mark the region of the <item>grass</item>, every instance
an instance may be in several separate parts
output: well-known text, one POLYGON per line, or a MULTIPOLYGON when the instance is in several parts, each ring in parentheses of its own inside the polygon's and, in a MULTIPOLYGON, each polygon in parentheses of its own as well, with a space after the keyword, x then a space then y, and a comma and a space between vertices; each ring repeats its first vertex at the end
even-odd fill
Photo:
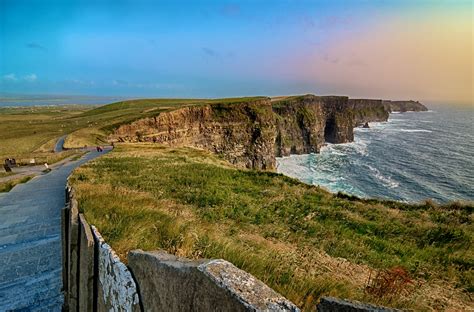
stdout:
POLYGON ((30 159, 41 153, 45 156, 51 154, 57 139, 63 135, 68 134, 65 143, 65 148, 79 148, 85 145, 92 146, 106 144, 108 134, 115 128, 122 124, 128 123, 141 118, 155 116, 162 112, 182 107, 193 105, 218 104, 219 103, 227 105, 252 100, 260 99, 264 97, 250 97, 248 98, 209 99, 145 99, 124 101, 98 107, 73 105, 64 106, 31 107, 9 108, 0 108, 0 155, 2 159, 9 157, 30 159))
POLYGON ((0 172, 0 178, 1 178, 13 175, 14 174, 16 173, 13 172, 0 172))
POLYGON ((60 107, 35 107, 13 108, 6 108, 0 109, 0 156, 2 160, 6 158, 14 158, 19 162, 23 162, 28 163, 30 159, 35 158, 39 164, 45 162, 52 163, 61 159, 62 156, 67 154, 57 154, 53 152, 54 146, 58 138, 67 133, 76 127, 76 123, 70 123, 68 120, 80 114, 89 109, 82 106, 64 106, 60 107))
POLYGON ((320 296, 330 295, 419 310, 440 309, 464 310, 468 308, 473 290, 474 268, 472 205, 455 203, 444 206, 437 206, 429 202, 417 205, 386 201, 364 200, 342 194, 332 194, 318 187, 310 186, 276 173, 236 169, 217 157, 204 151, 188 148, 168 148, 147 144, 125 145, 120 144, 114 151, 76 170, 70 180, 76 189, 80 206, 90 223, 97 226, 105 238, 124 260, 129 250, 139 248, 146 250, 163 249, 178 255, 189 257, 223 258, 253 274, 305 310, 311 311, 320 296), (407 294, 388 301, 364 293, 370 272, 395 267, 404 267, 416 283, 407 294))
POLYGON ((11 180, 6 182, 0 182, 0 193, 4 192, 8 192, 16 186, 16 185, 28 182, 30 180, 34 177, 32 176, 26 176, 20 178, 11 180))

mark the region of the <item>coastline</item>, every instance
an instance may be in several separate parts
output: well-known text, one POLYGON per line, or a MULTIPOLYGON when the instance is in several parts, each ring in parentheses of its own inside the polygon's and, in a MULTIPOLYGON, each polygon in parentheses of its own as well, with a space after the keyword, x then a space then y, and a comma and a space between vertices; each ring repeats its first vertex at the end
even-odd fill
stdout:
MULTIPOLYGON (((322 148, 319 154, 315 153, 277 157, 277 172, 297 179, 307 184, 323 187, 333 193, 340 192, 366 199, 373 198, 384 200, 393 200, 408 203, 415 203, 432 200, 441 204, 453 201, 470 202, 474 201, 474 192, 472 192, 472 180, 462 167, 463 162, 469 162, 471 156, 456 152, 458 148, 453 134, 448 135, 444 124, 440 123, 445 112, 431 109, 427 111, 437 114, 399 113, 391 113, 387 122, 370 123, 371 129, 355 128, 354 142, 341 144, 329 144, 322 148), (433 138, 440 141, 448 140, 439 158, 436 142, 432 144, 426 143, 433 138), (440 138, 442 132, 446 137, 440 138)), ((457 125, 455 119, 449 126, 463 128, 465 124, 457 125)), ((464 144, 470 144, 468 139, 464 144)))

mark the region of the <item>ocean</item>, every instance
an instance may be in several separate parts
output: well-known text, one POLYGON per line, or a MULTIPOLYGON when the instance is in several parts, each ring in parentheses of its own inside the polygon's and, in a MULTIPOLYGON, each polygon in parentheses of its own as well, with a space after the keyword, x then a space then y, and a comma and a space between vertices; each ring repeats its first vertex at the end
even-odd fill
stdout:
POLYGON ((0 108, 5 107, 19 107, 42 106, 49 106, 72 105, 98 105, 107 104, 120 101, 126 99, 122 97, 91 96, 77 96, 49 95, 4 95, 0 94, 0 108))
POLYGON ((418 202, 428 199, 441 203, 456 200, 474 200, 474 107, 458 107, 432 106, 428 112, 391 113, 388 122, 370 123, 370 129, 355 128, 355 142, 344 144, 329 144, 323 148, 319 154, 293 155, 277 159, 277 171, 312 185, 320 185, 333 192, 341 192, 366 198, 388 199, 407 202, 418 202))

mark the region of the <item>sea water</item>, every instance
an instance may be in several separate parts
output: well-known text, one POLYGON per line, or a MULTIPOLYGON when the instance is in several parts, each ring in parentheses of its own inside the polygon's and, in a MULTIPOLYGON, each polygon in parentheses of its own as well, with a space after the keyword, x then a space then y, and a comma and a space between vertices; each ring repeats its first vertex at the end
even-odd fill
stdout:
POLYGON ((367 198, 389 199, 410 202, 417 202, 428 199, 443 203, 454 200, 474 200, 474 106, 460 107, 432 106, 428 112, 391 113, 387 122, 370 123, 370 129, 356 128, 354 142, 345 144, 329 144, 321 149, 320 154, 294 155, 277 159, 278 172, 298 179, 306 183, 322 186, 333 192, 341 192, 367 198))
POLYGON ((50 106, 73 105, 98 105, 107 104, 123 100, 126 98, 120 97, 96 96, 73 96, 65 95, 67 96, 59 95, 4 95, 0 94, 0 108, 5 107, 19 107, 42 106, 50 106))

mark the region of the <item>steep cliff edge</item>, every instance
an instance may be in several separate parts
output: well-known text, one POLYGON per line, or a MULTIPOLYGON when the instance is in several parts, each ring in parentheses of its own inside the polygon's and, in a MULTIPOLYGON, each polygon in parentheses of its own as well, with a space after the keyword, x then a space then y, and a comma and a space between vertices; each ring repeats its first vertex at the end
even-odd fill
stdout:
POLYGON ((349 99, 348 103, 351 107, 353 111, 354 117, 354 127, 363 125, 367 122, 383 122, 388 120, 389 114, 389 110, 382 100, 370 99, 349 99))
POLYGON ((351 108, 348 104, 348 98, 341 96, 323 96, 305 95, 272 100, 275 115, 276 127, 275 156, 287 156, 291 154, 300 154, 318 152, 325 142, 334 143, 344 143, 353 141, 353 113, 351 108))
POLYGON ((384 100, 383 102, 385 107, 391 112, 398 112, 419 111, 428 111, 427 107, 420 103, 421 102, 409 100, 410 101, 396 101, 384 100))
POLYGON ((162 143, 174 146, 180 145, 191 146, 205 149, 220 155, 230 162, 238 166, 259 169, 271 169, 275 167, 274 147, 275 135, 275 124, 274 117, 269 99, 265 98, 259 100, 247 101, 235 103, 225 103, 182 108, 153 117, 141 119, 126 125, 119 126, 115 131, 111 138, 121 141, 138 142, 151 142, 162 143))
MULTIPOLYGON (((352 99, 342 96, 325 96, 303 95, 289 97, 248 99, 240 101, 213 103, 181 108, 152 117, 140 119, 129 124, 119 126, 111 136, 112 140, 132 142, 153 142, 167 144, 173 146, 181 145, 202 148, 215 153, 237 166, 258 169, 274 169, 276 164, 275 156, 286 156, 293 154, 318 153, 325 143, 343 143, 352 142, 354 138, 353 128, 367 122, 384 121, 388 119, 391 101, 364 99, 352 99)), ((404 104, 405 109, 412 108, 408 104, 404 104)))

